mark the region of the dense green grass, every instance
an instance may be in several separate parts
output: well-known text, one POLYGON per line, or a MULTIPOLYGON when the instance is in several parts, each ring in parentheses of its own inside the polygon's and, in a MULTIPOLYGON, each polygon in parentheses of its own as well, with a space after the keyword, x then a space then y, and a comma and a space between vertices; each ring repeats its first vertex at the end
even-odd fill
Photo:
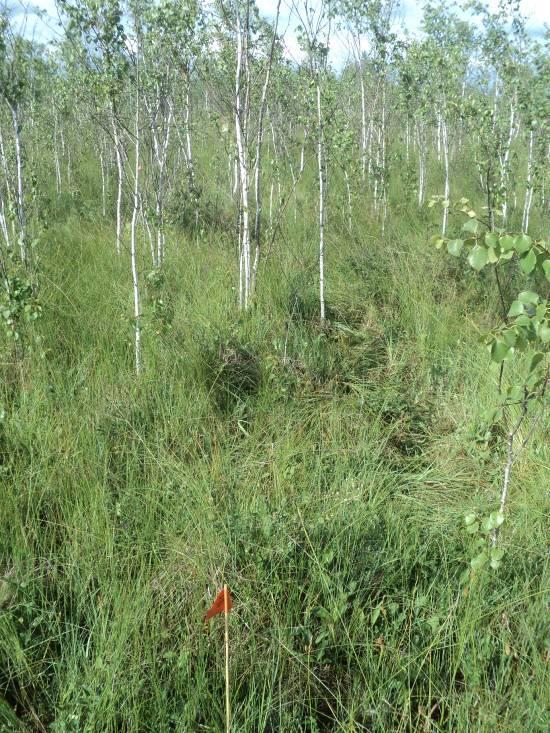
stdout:
MULTIPOLYGON (((80 207, 55 212, 41 247, 44 359, 31 349, 18 369, 4 359, 0 448, 2 503, 0 526, 0 731, 113 732, 222 731, 224 722, 223 622, 216 618, 206 629, 201 617, 222 583, 228 582, 236 602, 231 617, 231 691, 235 732, 508 731, 548 731, 548 572, 544 521, 548 460, 542 428, 515 467, 507 520, 501 534, 506 556, 501 567, 464 580, 473 549, 462 519, 467 511, 488 512, 496 507, 504 460, 498 439, 488 447, 475 439, 485 409, 494 403, 497 375, 476 335, 497 316, 492 282, 431 251, 425 243, 437 224, 405 204, 389 219, 385 234, 360 204, 352 233, 345 231, 345 215, 335 214, 329 230, 327 273, 330 330, 317 329, 314 199, 302 198, 299 217, 276 242, 261 272, 257 303, 245 317, 235 310, 236 258, 231 237, 213 229, 197 236, 172 230, 164 283, 144 294, 144 375, 136 381, 133 366, 129 262, 114 256, 113 226, 80 207), (159 313, 151 303, 159 291, 167 308, 159 313)), ((150 268, 143 254, 142 275, 150 268)))

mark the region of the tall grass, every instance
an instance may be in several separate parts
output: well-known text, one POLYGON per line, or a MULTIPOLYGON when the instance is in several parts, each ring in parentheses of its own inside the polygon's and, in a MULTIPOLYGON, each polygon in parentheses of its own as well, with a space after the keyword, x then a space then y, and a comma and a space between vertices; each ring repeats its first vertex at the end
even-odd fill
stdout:
POLYGON ((329 331, 317 329, 314 217, 291 222, 262 266, 257 301, 249 315, 235 313, 236 260, 230 237, 207 229, 200 238, 175 229, 170 233, 163 297, 170 317, 159 316, 144 288, 144 376, 137 382, 133 372, 129 266, 114 256, 113 226, 72 209, 52 223, 42 246, 43 358, 30 351, 18 379, 5 379, 1 398, 5 413, 0 425, 0 731, 102 732, 220 731, 223 727, 223 629, 216 623, 205 629, 201 617, 223 580, 229 584, 236 604, 230 618, 233 727, 238 732, 400 731, 547 731, 548 683, 547 566, 544 524, 548 453, 540 433, 517 466, 502 540, 506 553, 502 568, 463 579, 473 550, 463 524, 464 512, 495 509, 503 459, 497 441, 488 446, 476 437, 483 410, 494 402, 496 378, 474 330, 493 318, 492 284, 455 268, 425 244, 436 223, 405 207, 389 220, 384 235, 365 209, 359 206, 351 234, 336 222, 329 232, 327 264, 329 331))

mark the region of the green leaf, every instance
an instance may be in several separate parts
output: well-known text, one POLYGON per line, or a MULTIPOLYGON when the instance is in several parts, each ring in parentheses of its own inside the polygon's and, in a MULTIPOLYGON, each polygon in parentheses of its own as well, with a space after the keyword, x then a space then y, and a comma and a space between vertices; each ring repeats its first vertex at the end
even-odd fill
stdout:
POLYGON ((466 529, 467 533, 472 534, 474 534, 478 532, 479 528, 479 522, 475 522, 472 524, 467 525, 466 529))
POLYGON ((430 243, 436 247, 436 249, 441 249, 442 245, 444 244, 445 240, 438 235, 435 235, 430 238, 430 243))
POLYGON ((537 304, 539 299, 538 294, 531 291, 523 291, 518 294, 517 298, 521 303, 528 304, 537 304))
POLYGON ((500 548, 496 547, 491 549, 490 558, 490 567, 496 570, 500 566, 502 559, 504 555, 504 551, 500 548))
POLYGON ((490 514, 489 518, 491 522, 492 528, 498 528, 503 524, 504 520, 504 514, 500 511, 495 511, 490 514))
POLYGON ((499 363, 512 356, 514 351, 513 347, 508 346, 505 342, 499 339, 495 339, 492 343, 491 348, 491 357, 493 361, 499 363))
POLYGON ((477 235, 479 228, 479 222, 475 219, 470 219, 464 223, 463 228, 464 231, 472 234, 477 235))
POLYGON ((509 235, 505 235, 500 238, 500 246, 503 251, 513 250, 514 246, 514 239, 513 237, 509 235))
POLYGON ((458 239, 450 240, 447 244, 447 249, 450 254, 456 257, 460 255, 464 245, 464 240, 458 239))
POLYGON ((494 264, 498 262, 499 258, 494 248, 490 247, 488 249, 488 259, 489 263, 494 264))
POLYGON ((470 563, 472 570, 476 571, 482 568, 488 561, 488 557, 486 551, 484 550, 471 560, 470 563))
POLYGON ((520 259, 520 267, 525 274, 530 274, 536 266, 536 256, 535 251, 531 249, 524 257, 520 259))
POLYGON ((514 238, 514 248, 518 254, 522 254, 526 252, 531 248, 532 244, 532 238, 525 234, 521 234, 514 238))
MULTIPOLYGON (((532 372, 544 358, 544 354, 540 352, 536 352, 531 359, 531 360, 529 368, 529 372, 532 372)), ((550 329, 548 329, 549 333, 549 339, 550 337, 550 329)), ((539 330, 539 334, 540 336, 540 332, 539 330)))
POLYGON ((518 402, 522 399, 523 395, 523 389, 521 385, 514 385, 508 390, 508 394, 507 398, 509 402, 518 402))
POLYGON ((550 281, 550 258, 548 258, 543 261, 542 265, 545 275, 546 279, 550 281))
POLYGON ((472 249, 468 257, 468 262, 477 272, 484 268, 488 261, 488 253, 486 248, 476 244, 472 249))
POLYGON ((487 533, 500 527, 504 521, 504 517, 502 512, 498 511, 495 511, 490 513, 489 517, 486 517, 482 524, 482 530, 487 533))
POLYGON ((517 300, 512 303, 510 308, 508 312, 508 317, 514 317, 522 315, 524 312, 524 304, 518 300, 517 300))
POLYGON ((517 335, 515 329, 508 329, 500 333, 503 339, 507 346, 511 347, 515 346, 517 339, 517 335))
POLYGON ((487 232, 485 235, 485 244, 489 247, 495 247, 499 244, 499 240, 498 235, 494 232, 487 232))
POLYGON ((470 513, 466 515, 465 515, 464 519, 466 526, 472 525, 475 522, 476 518, 476 514, 474 513, 470 513))
POLYGON ((540 326, 538 335, 542 343, 549 343, 550 341, 550 328, 548 324, 545 323, 540 326))
MULTIPOLYGON (((503 418, 503 409, 500 407, 498 407, 490 411, 489 417, 489 421, 492 425, 493 424, 499 421, 503 418)), ((491 435, 489 432, 489 436, 491 435)))
POLYGON ((494 528, 491 522, 489 517, 486 517, 483 521, 481 525, 482 532, 487 533, 488 533, 494 528))

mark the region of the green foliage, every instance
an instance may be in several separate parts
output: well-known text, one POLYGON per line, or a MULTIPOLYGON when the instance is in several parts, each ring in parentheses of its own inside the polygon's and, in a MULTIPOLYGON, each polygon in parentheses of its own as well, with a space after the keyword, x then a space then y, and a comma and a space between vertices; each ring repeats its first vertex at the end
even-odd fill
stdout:
POLYGON ((22 280, 18 276, 14 276, 6 280, 5 289, 3 292, 3 302, 0 302, 0 313, 2 317, 6 337, 18 342, 21 338, 21 329, 24 323, 31 323, 40 317, 41 307, 34 296, 32 284, 29 279, 22 280))
POLYGON ((153 321, 153 327, 156 329, 156 333, 166 335, 171 328, 173 320, 174 314, 172 299, 166 288, 164 273, 158 268, 148 273, 145 280, 146 281, 147 293, 153 321))
MULTIPOLYGON (((484 231, 483 223, 477 218, 477 214, 470 208, 468 200, 463 199, 456 205, 456 209, 469 217, 462 227, 466 239, 446 239, 434 236, 433 241, 437 249, 445 245, 451 255, 458 257, 465 251, 468 264, 478 272, 491 265, 497 268, 516 262, 524 274, 550 281, 550 251, 545 240, 536 240, 525 234, 514 235, 504 230, 484 231)), ((531 358, 529 373, 536 372, 529 377, 528 386, 535 391, 542 383, 539 375, 544 372, 548 343, 550 339, 550 306, 547 300, 532 291, 522 291, 508 308, 506 322, 488 335, 486 343, 490 351, 492 360, 498 363, 511 359, 516 352, 535 351, 531 358)))
POLYGON ((480 518, 475 514, 469 514, 465 516, 464 521, 465 529, 471 540, 471 551, 473 555, 470 561, 469 573, 466 572, 465 577, 479 572, 487 566, 493 570, 497 570, 500 566, 505 553, 503 549, 494 545, 491 538, 495 530, 499 529, 504 522, 504 516, 502 512, 493 511, 486 517, 480 518))

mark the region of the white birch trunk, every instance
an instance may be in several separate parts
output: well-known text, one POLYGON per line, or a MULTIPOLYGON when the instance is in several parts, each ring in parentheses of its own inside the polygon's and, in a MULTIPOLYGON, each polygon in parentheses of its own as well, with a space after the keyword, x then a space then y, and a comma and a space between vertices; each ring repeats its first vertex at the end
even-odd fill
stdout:
POLYGON ((442 227, 442 236, 445 236, 447 227, 448 219, 449 205, 448 201, 450 194, 449 158, 449 145, 447 124, 445 119, 442 119, 441 123, 442 129, 442 144, 445 170, 444 203, 442 227))
POLYGON ((61 178, 61 169, 58 148, 58 123, 57 112, 55 112, 54 117, 54 134, 53 138, 54 154, 54 159, 56 182, 56 194, 59 196, 61 192, 61 187, 62 183, 61 178))
POLYGON ((363 69, 363 64, 359 61, 360 86, 361 96, 361 175, 363 183, 366 177, 367 159, 367 132, 365 88, 364 74, 363 69))
POLYGON ((17 105, 11 106, 15 143, 17 190, 17 215, 19 227, 19 235, 20 255, 23 262, 27 261, 26 242, 26 227, 24 197, 23 168, 23 159, 21 139, 21 126, 19 116, 19 110, 17 105))
POLYGON ((122 206, 123 184, 123 165, 121 149, 121 145, 118 127, 115 117, 113 105, 111 108, 111 118, 114 142, 118 176, 117 181, 116 219, 116 254, 121 255, 122 229, 122 206))
POLYGON ((132 280, 133 290, 134 312, 134 328, 135 364, 136 374, 139 376, 142 370, 141 331, 141 314, 137 256, 137 218, 139 213, 140 207, 139 175, 140 171, 140 130, 139 107, 139 70, 136 82, 137 87, 136 92, 135 127, 135 163, 134 180, 133 207, 131 223, 131 238, 130 245, 132 280))
POLYGON ((0 226, 6 245, 7 251, 11 250, 11 244, 6 220, 4 200, 0 194, 0 226))
POLYGON ((101 173, 102 195, 102 216, 106 218, 106 183, 105 164, 103 148, 103 144, 100 142, 100 163, 101 173))
POLYGON ((269 86, 275 43, 277 36, 277 32, 281 0, 278 0, 277 4, 275 21, 273 31, 273 37, 263 85, 258 118, 258 127, 256 143, 256 151, 254 175, 255 211, 255 223, 254 230, 255 252, 251 278, 251 288, 253 292, 256 288, 257 275, 260 257, 261 239, 261 221, 262 207, 261 184, 261 161, 263 138, 264 124, 264 120, 267 104, 267 97, 269 86))
POLYGON ((318 151, 318 173, 319 195, 319 288, 320 310, 320 318, 321 326, 325 325, 326 316, 325 307, 324 247, 325 206, 324 169, 323 128, 323 123, 321 103, 321 91, 319 78, 317 78, 317 109, 318 139, 317 143, 318 151))
POLYGON ((425 141, 423 138, 421 131, 421 124, 418 120, 417 125, 418 157, 419 163, 418 199, 418 204, 419 208, 423 206, 424 200, 426 180, 425 180, 426 172, 425 174, 426 164, 426 150, 425 141))
POLYGON ((240 250, 242 261, 242 274, 240 278, 239 297, 239 305, 246 310, 249 303, 251 269, 250 262, 249 198, 249 177, 247 147, 247 114, 249 78, 247 68, 245 68, 246 77, 245 82, 245 98, 243 102, 241 86, 243 54, 246 58, 248 53, 247 38, 242 28, 239 11, 237 9, 237 61, 235 89, 235 124, 240 183, 241 223, 240 250))
POLYGON ((533 146, 534 140, 534 133, 532 129, 530 132, 528 153, 526 190, 522 220, 522 232, 528 233, 530 212, 532 201, 533 192, 532 177, 533 146))
POLYGON ((510 113, 509 132, 503 156, 500 157, 500 180, 502 189, 504 193, 504 199, 502 208, 503 224, 506 224, 508 212, 508 164, 510 152, 514 134, 515 122, 515 112, 514 101, 512 100, 510 104, 510 113))

